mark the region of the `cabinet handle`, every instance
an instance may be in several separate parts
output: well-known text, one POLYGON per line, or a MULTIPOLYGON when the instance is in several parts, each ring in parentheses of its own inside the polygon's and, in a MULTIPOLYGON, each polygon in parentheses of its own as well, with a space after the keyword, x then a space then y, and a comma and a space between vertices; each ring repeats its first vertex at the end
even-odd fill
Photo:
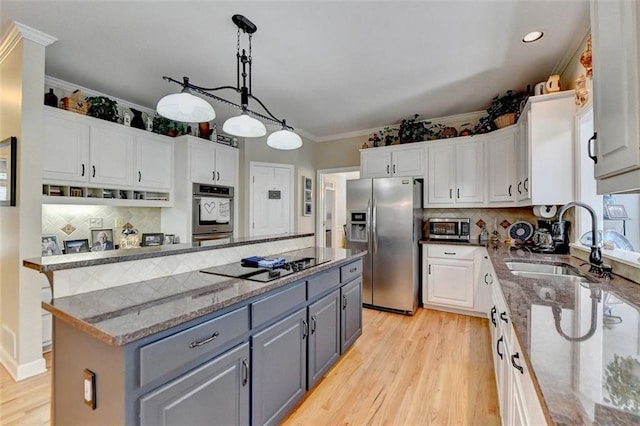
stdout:
POLYGON ((141 173, 142 172, 138 171, 138 182, 141 182, 141 173))
POLYGON ((460 190, 461 189, 457 188, 457 198, 460 199, 460 190))
POLYGON ((528 181, 528 178, 526 178, 523 183, 523 187, 525 191, 528 191, 529 189, 527 185, 528 181))
POLYGON ((522 182, 519 182, 517 188, 518 193, 521 194, 522 194, 521 188, 522 182))
POLYGON ((219 336, 219 332, 216 331, 209 337, 199 341, 195 341, 191 343, 190 343, 189 347, 191 348, 195 348, 204 345, 213 341, 219 336))
POLYGON ((306 320, 303 320, 303 339, 305 339, 309 334, 309 326, 306 320))
POLYGON ((497 328, 496 318, 495 320, 495 315, 497 312, 496 306, 494 306, 491 310, 491 321, 495 328, 496 326, 497 328))
POLYGON ((314 316, 312 316, 311 319, 311 331, 310 329, 311 334, 315 333, 317 325, 316 321, 316 317, 314 316))
POLYGON ((516 365, 515 359, 519 359, 519 352, 517 352, 517 353, 511 356, 511 360, 512 364, 513 367, 520 371, 521 374, 524 374, 524 370, 522 366, 517 364, 516 365))
POLYGON ((347 299, 346 295, 343 295, 343 299, 342 306, 343 310, 346 310, 347 304, 347 299))
POLYGON ((431 272, 431 264, 429 264, 428 267, 428 273, 430 276, 431 272))
POLYGON ((493 279, 491 274, 490 273, 486 273, 484 277, 484 281, 486 285, 492 284, 493 279))
POLYGON ((396 171, 396 166, 394 163, 393 168, 393 172, 395 175, 396 171))
POLYGON ((458 253, 454 252, 444 252, 445 255, 455 255, 458 253))
POLYGON ((387 170, 387 174, 391 173, 390 172, 390 167, 388 164, 386 170, 387 170))
POLYGON ((96 168, 95 170, 95 165, 92 165, 92 177, 95 178, 96 168))
POLYGON ((221 180, 220 179, 220 175, 219 172, 220 171, 216 172, 217 177, 217 181, 221 180))
POLYGON ((357 267, 353 267, 355 268, 352 268, 348 271, 351 273, 353 273, 357 271, 357 267))
POLYGON ((510 184, 508 188, 508 194, 510 198, 512 195, 512 184, 510 184))
POLYGON ((593 160, 594 164, 597 164, 597 157, 596 155, 592 155, 592 151, 591 146, 592 148, 592 142, 596 143, 595 142, 597 139, 597 132, 594 132, 593 136, 588 140, 588 150, 587 150, 589 158, 593 160))
POLYGON ((82 168, 81 176, 84 177, 85 175, 85 165, 83 162, 81 166, 82 168))
POLYGON ((215 181, 216 179, 215 171, 212 171, 212 180, 215 181))
POLYGON ((506 323, 508 324, 508 321, 506 311, 501 313, 500 314, 500 319, 506 323))
POLYGON ((242 386, 246 386, 248 382, 249 374, 249 370, 248 361, 247 359, 243 359, 242 362, 243 373, 242 378, 242 386))
POLYGON ((449 195, 450 193, 449 198, 452 199, 452 190, 450 187, 449 195))
POLYGON ((504 340, 504 336, 502 336, 497 340, 496 347, 496 351, 502 361, 503 358, 503 354, 499 352, 500 343, 504 340))

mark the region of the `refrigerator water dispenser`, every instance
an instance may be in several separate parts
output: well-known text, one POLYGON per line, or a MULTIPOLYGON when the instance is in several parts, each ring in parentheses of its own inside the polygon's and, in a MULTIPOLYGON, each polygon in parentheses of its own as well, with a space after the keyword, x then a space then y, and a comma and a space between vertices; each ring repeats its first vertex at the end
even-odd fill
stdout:
POLYGON ((349 222, 349 236, 350 241, 357 242, 368 242, 367 221, 367 211, 351 211, 349 214, 350 221, 349 222))

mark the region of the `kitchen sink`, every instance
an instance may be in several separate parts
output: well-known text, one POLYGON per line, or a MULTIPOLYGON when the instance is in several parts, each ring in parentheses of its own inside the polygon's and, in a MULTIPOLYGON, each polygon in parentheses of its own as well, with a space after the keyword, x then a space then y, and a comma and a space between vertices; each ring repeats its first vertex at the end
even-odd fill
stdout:
POLYGON ((583 274, 574 267, 568 264, 560 262, 537 262, 515 261, 506 261, 505 263, 512 274, 528 278, 554 278, 558 277, 573 278, 573 279, 578 278, 586 280, 590 282, 597 282, 597 280, 583 274))

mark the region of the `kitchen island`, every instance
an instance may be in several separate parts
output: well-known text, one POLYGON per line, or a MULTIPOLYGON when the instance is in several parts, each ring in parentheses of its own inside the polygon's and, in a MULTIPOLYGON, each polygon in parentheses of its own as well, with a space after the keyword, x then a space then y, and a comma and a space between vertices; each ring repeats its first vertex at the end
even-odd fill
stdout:
MULTIPOLYGON (((266 282, 208 274, 193 270, 152 279, 54 298, 42 306, 54 315, 52 422, 59 424, 206 424, 213 419, 220 424, 277 423, 340 357, 361 334, 361 295, 362 251, 308 247, 280 254, 290 258, 315 258, 318 265, 266 282)), ((58 272, 66 270, 61 258, 54 267, 58 272)), ((172 255, 161 258, 170 263, 172 255)))

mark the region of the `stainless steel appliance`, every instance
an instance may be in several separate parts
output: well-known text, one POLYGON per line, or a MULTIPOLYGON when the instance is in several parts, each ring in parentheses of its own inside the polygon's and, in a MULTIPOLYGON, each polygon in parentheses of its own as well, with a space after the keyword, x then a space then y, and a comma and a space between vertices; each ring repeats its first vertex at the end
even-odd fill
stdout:
POLYGON ((234 188, 226 186, 220 186, 195 183, 193 185, 193 196, 192 237, 193 241, 198 241, 222 238, 231 237, 233 233, 233 206, 234 188))
POLYGON ((363 258, 363 306, 385 309, 412 315, 418 305, 419 271, 419 253, 418 242, 422 234, 422 183, 412 178, 376 178, 374 179, 347 180, 347 248, 368 250, 368 254, 363 258))
POLYGON ((468 242, 470 239, 470 218, 428 218, 428 236, 430 240, 455 241, 464 241, 468 242))
POLYGON ((534 234, 534 246, 531 251, 538 252, 560 254, 565 254, 569 252, 568 230, 570 222, 566 221, 562 221, 539 219, 538 222, 538 228, 534 234), (540 243, 540 234, 543 234, 547 240, 545 244, 540 243), (549 238, 545 236, 549 234, 549 238))

